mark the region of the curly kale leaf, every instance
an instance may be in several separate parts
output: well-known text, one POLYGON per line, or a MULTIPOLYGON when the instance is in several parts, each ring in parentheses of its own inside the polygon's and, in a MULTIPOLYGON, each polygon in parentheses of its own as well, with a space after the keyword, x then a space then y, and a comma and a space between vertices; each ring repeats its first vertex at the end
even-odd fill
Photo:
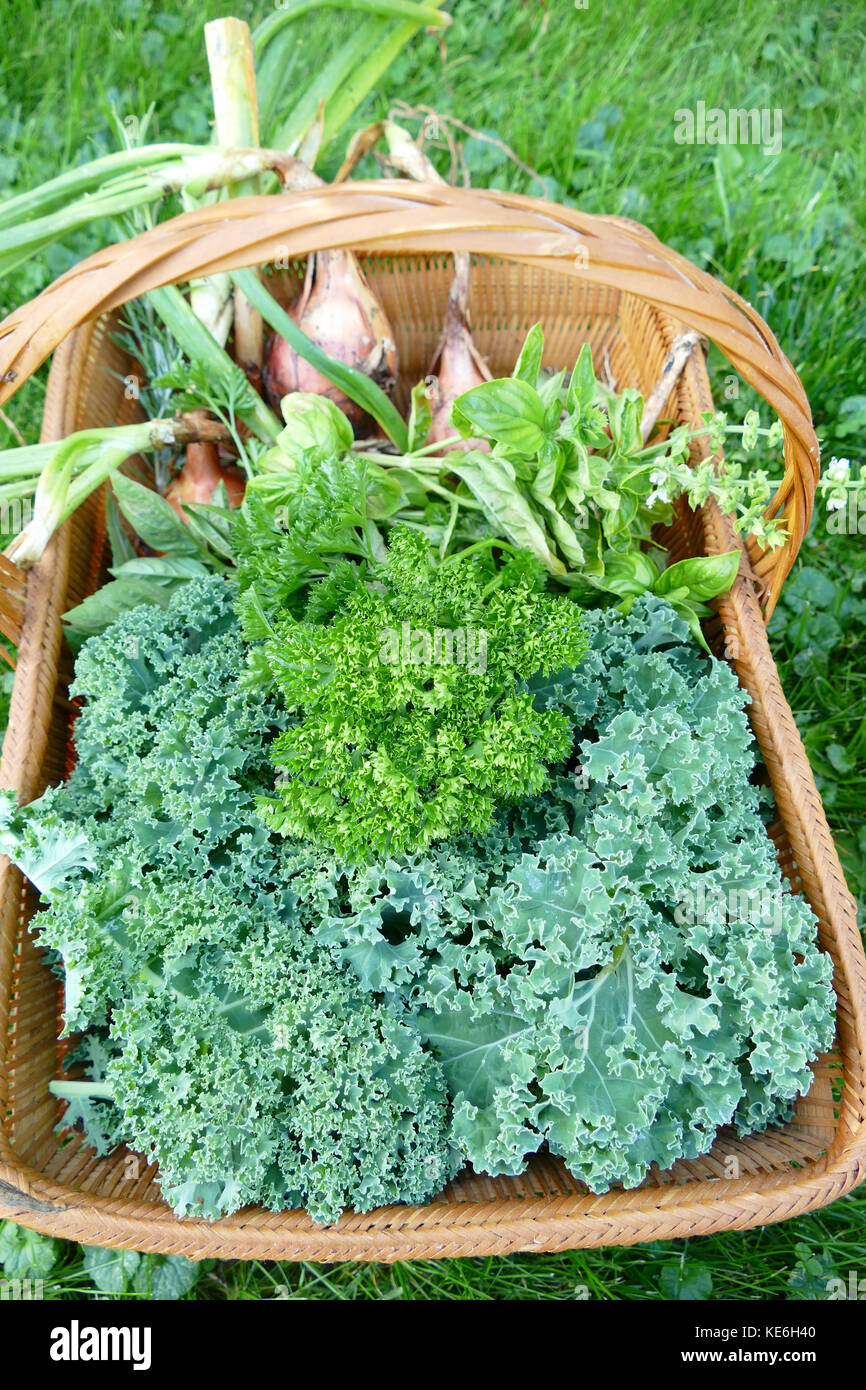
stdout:
POLYGON ((99 844, 123 843, 125 859, 139 875, 172 868, 191 873, 239 873, 232 850, 268 854, 268 837, 254 807, 268 764, 269 741, 283 721, 274 704, 255 692, 240 689, 245 656, 233 612, 233 589, 222 579, 208 579, 187 584, 165 611, 146 607, 132 610, 102 636, 85 644, 78 659, 73 693, 85 702, 75 726, 78 766, 58 796, 99 844))
MULTIPOLYGON (((394 1200, 425 1200, 467 1159, 481 1172, 517 1174, 543 1145, 594 1191, 641 1182, 650 1166, 705 1153, 724 1123, 746 1134, 777 1120, 810 1084, 810 1064, 833 1040, 831 961, 818 950, 810 909, 785 887, 764 825, 742 692, 726 665, 703 658, 665 601, 639 597, 628 616, 593 612, 582 627, 570 599, 547 609, 532 574, 462 564, 419 572, 411 546, 396 533, 389 571, 332 575, 345 591, 342 606, 277 622, 247 596, 247 617, 287 708, 247 681, 230 587, 222 580, 191 581, 166 609, 135 609, 83 649, 77 673, 79 764, 68 785, 23 811, 5 805, 3 842, 42 875, 51 897, 37 929, 66 966, 67 1026, 96 1029, 106 1045, 88 1057, 89 1080, 55 1086, 99 1146, 122 1140, 158 1156, 164 1193, 178 1212, 218 1216, 250 1202, 305 1205, 320 1222, 394 1200), (427 766, 400 714, 427 715, 461 734, 464 777, 468 725, 480 713, 457 671, 400 661, 390 668, 397 708, 364 664, 379 622, 418 628, 433 614, 446 631, 498 618, 501 646, 487 646, 485 721, 516 700, 531 728, 556 727, 556 754, 539 790, 487 806, 481 830, 465 806, 448 836, 352 863, 311 837, 272 840, 258 813, 273 737, 295 737, 306 720, 343 719, 418 768, 427 766), (538 645, 553 635, 554 661, 538 666, 538 645), (318 681, 309 710, 302 699, 313 671, 318 681), (361 703, 339 712, 334 690, 361 703), (590 642, 576 671, 570 655, 590 642)), ((298 770, 293 790, 321 793, 320 813, 336 820, 331 786, 312 787, 298 770)))
POLYGON ((66 822, 53 808, 56 793, 50 788, 43 796, 38 817, 29 816, 26 808, 19 807, 14 792, 0 790, 0 853, 7 853, 44 897, 48 898, 68 881, 71 876, 96 867, 91 845, 85 832, 66 822))
POLYGON ((234 614, 232 589, 222 578, 191 580, 164 609, 149 605, 130 610, 105 632, 85 643, 78 657, 73 694, 84 702, 75 725, 77 764, 68 782, 19 811, 7 804, 3 846, 50 899, 50 907, 34 921, 44 944, 61 956, 66 973, 66 1030, 104 1025, 109 1008, 123 997, 126 979, 133 978, 153 951, 162 952, 170 926, 178 943, 186 942, 182 902, 171 894, 160 939, 151 943, 140 925, 139 905, 165 881, 214 876, 240 898, 253 899, 277 865, 269 834, 256 810, 256 799, 267 782, 270 741, 283 720, 272 701, 241 687, 244 653, 234 614))
POLYGON ((330 878, 300 853, 285 858, 303 919, 316 938, 336 951, 366 988, 403 1007, 442 1065, 453 1103, 452 1138, 479 1172, 516 1174, 543 1144, 594 1191, 641 1182, 649 1168, 707 1152, 723 1124, 747 1133, 776 1121, 811 1084, 810 1063, 833 1043, 832 961, 818 949, 810 908, 785 886, 763 822, 759 792, 748 780, 755 757, 736 677, 724 664, 703 658, 663 600, 640 598, 628 617, 594 612, 585 619, 591 646, 578 669, 529 683, 536 702, 566 714, 572 727, 576 762, 561 765, 546 792, 499 811, 484 836, 457 835, 408 860, 393 858, 330 878))
POLYGON ((67 1086, 67 1103, 63 1118, 62 1129, 81 1127, 98 1156, 104 1156, 123 1141, 124 1129, 122 1113, 110 1098, 105 1078, 112 1046, 104 1032, 94 1032, 85 1035, 63 1061, 64 1071, 76 1069, 84 1073, 86 1081, 78 1080, 67 1086))
POLYGON ((158 1157, 163 1194, 179 1214, 222 1215, 252 1202, 276 1208, 304 1204, 318 1221, 335 1221, 346 1205, 359 1210, 394 1201, 424 1201, 443 1187, 460 1161, 449 1135, 450 1107, 441 1068, 397 1010, 365 994, 345 964, 300 926, 294 889, 255 805, 270 767, 267 749, 281 718, 271 700, 241 684, 245 660, 229 585, 219 578, 187 583, 164 610, 150 606, 129 611, 105 633, 83 645, 73 692, 85 702, 75 726, 78 763, 69 783, 22 810, 3 802, 3 843, 51 897, 34 921, 41 940, 64 964, 66 1030, 92 1030, 72 1059, 86 1074, 53 1086, 68 1103, 63 1124, 81 1124, 99 1154, 121 1141, 158 1157))
POLYGON ((521 683, 535 674, 578 662, 584 649, 580 613, 570 599, 540 593, 538 575, 521 562, 498 569, 472 556, 433 566, 427 541, 419 532, 396 529, 385 562, 371 569, 344 569, 338 578, 346 588, 340 607, 328 622, 268 617, 268 605, 249 589, 240 603, 247 637, 258 644, 251 661, 252 681, 278 690, 291 719, 271 750, 278 775, 276 795, 259 803, 264 817, 275 831, 324 845, 348 859, 367 859, 375 852, 410 853, 461 830, 484 831, 497 805, 542 789, 548 782, 547 765, 564 757, 570 745, 569 721, 560 710, 538 708, 521 683))
MULTIPOLYGON (((207 882, 175 889, 187 918, 204 923, 216 916, 232 923, 230 935, 218 946, 207 941, 207 930, 183 956, 152 962, 142 981, 128 985, 124 1001, 114 1009, 110 1030, 112 1053, 104 1073, 126 1142, 158 1159, 162 1193, 178 1214, 217 1217, 253 1202, 275 1209, 304 1205, 317 1222, 335 1222, 347 1205, 361 1211, 394 1201, 424 1201, 443 1187, 460 1162, 448 1134, 449 1105, 441 1069, 413 1031, 388 1008, 371 1000, 329 954, 293 925, 275 899, 262 895, 254 909, 244 909, 207 882)), ((148 900, 145 916, 160 917, 166 900, 156 894, 148 900)))

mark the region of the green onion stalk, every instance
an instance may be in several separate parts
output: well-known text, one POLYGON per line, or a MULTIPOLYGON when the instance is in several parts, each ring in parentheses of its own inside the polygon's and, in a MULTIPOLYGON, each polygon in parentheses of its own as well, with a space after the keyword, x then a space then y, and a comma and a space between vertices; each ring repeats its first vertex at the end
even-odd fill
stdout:
POLYGON ((322 144, 327 144, 347 123, 409 40, 421 27, 442 30, 451 24, 451 16, 437 7, 406 0, 281 0, 280 7, 262 21, 253 34, 258 76, 258 104, 263 128, 270 146, 297 153, 308 130, 316 121, 322 101, 327 109, 322 144), (291 22, 308 13, 331 9, 350 11, 359 16, 350 36, 336 51, 304 92, 296 95, 290 113, 281 116, 279 98, 293 35, 287 31, 291 22))
POLYGON ((179 448, 199 437, 195 428, 181 418, 152 420, 136 424, 75 432, 57 444, 36 446, 32 449, 0 451, 0 478, 9 478, 14 467, 14 478, 0 487, 2 498, 25 495, 25 484, 32 486, 34 476, 22 477, 22 466, 30 469, 38 461, 40 468, 35 494, 32 519, 4 552, 19 568, 28 569, 39 560, 56 529, 118 468, 132 455, 150 453, 168 447, 179 448), (30 456, 23 464, 15 457, 22 453, 30 456))
POLYGON ((0 207, 0 229, 21 225, 28 217, 46 215, 58 207, 68 207, 72 201, 100 189, 108 180, 146 169, 154 165, 175 166, 183 159, 202 153, 205 147, 194 144, 170 143, 156 143, 117 151, 71 169, 34 189, 6 199, 0 207))
MULTIPOLYGON (((51 244, 100 218, 118 217, 139 207, 158 203, 171 193, 185 193, 197 199, 210 190, 248 179, 256 174, 279 167, 284 157, 274 151, 259 149, 226 149, 214 147, 179 147, 184 153, 158 162, 147 163, 151 150, 158 147, 142 146, 132 150, 117 152, 89 167, 117 159, 110 167, 121 167, 121 172, 101 182, 95 190, 74 198, 61 208, 45 212, 38 198, 31 198, 31 207, 42 215, 0 225, 0 275, 5 275, 51 244)), ((55 201, 52 194, 44 200, 48 207, 55 201)))
MULTIPOLYGON (((248 25, 239 19, 221 18, 206 24, 204 29, 214 108, 214 130, 217 144, 224 147, 255 147, 260 144, 253 45, 248 25)), ((260 315, 232 284, 227 274, 223 274, 193 282, 190 287, 190 302, 192 309, 219 342, 224 344, 234 320, 234 357, 249 378, 259 379, 263 354, 263 329, 260 315)), ((260 178, 254 177, 234 183, 229 196, 254 196, 262 191, 260 178)))

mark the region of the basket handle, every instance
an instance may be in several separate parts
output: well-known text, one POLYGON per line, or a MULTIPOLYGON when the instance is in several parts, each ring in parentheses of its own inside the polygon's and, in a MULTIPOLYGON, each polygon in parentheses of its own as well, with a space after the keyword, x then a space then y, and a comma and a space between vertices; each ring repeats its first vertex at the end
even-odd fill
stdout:
POLYGON ((377 180, 219 202, 189 212, 88 257, 0 323, 0 406, 6 401, 75 327, 162 285, 335 248, 384 253, 474 252, 549 269, 635 295, 714 341, 735 368, 777 413, 783 426, 785 473, 765 515, 784 517, 789 537, 775 552, 750 544, 751 567, 767 591, 765 617, 769 617, 809 525, 819 473, 819 453, 808 402, 799 377, 761 316, 736 293, 657 239, 647 228, 624 218, 593 215, 517 194, 390 180, 377 180))
POLYGON ((25 1212, 51 1213, 64 1210, 60 1207, 34 1197, 17 1187, 0 1179, 0 1205, 10 1210, 13 1214, 25 1212))

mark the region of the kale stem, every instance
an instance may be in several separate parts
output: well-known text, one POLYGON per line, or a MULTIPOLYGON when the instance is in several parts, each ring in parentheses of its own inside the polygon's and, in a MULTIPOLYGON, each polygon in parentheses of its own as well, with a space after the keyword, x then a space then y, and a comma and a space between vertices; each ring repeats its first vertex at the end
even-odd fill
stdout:
POLYGON ((55 1080, 49 1083, 49 1089, 53 1095, 61 1099, 71 1100, 81 1096, 88 1096, 94 1099, 113 1099, 113 1092, 109 1083, 92 1081, 55 1080))

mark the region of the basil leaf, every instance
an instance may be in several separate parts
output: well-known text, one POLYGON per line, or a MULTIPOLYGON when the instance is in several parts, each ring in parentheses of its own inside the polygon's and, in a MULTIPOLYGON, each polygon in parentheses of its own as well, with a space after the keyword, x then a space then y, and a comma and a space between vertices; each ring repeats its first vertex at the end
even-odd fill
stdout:
POLYGON ((525 381, 533 388, 537 387, 542 360, 544 339, 541 325, 537 322, 530 330, 525 340, 512 373, 512 378, 525 381))
POLYGON ((259 458, 257 468, 260 473, 274 473, 294 471, 301 467, 306 456, 311 453, 316 458, 326 459, 341 455, 351 448, 354 438, 351 424, 345 414, 327 397, 313 393, 297 391, 286 395, 281 402, 281 409, 286 425, 273 447, 259 458))
POLYGON ((410 453, 414 450, 423 446, 427 439, 432 421, 432 412, 426 387, 424 382, 419 382, 412 388, 408 429, 408 449, 410 453))
POLYGON ((589 458, 586 448, 576 440, 569 440, 566 446, 570 454, 570 459, 563 474, 562 483, 567 496, 575 507, 581 505, 592 485, 589 458))
POLYGON ((184 556, 197 556, 198 546, 184 523, 167 501, 158 494, 119 472, 114 472, 111 476, 112 488, 121 511, 138 536, 154 550, 163 551, 171 550, 174 554, 184 556))
POLYGON ((611 592, 623 597, 634 596, 652 589, 658 577, 658 572, 650 557, 641 551, 636 550, 618 554, 610 552, 605 554, 604 587, 611 592))
POLYGON ((459 398, 452 403, 450 418, 450 423, 459 433, 463 438, 471 438, 473 433, 473 429, 471 420, 462 414, 459 404, 459 398))
POLYGON ((538 389, 540 398, 545 408, 547 428, 552 431, 557 429, 563 414, 562 389, 565 375, 565 371, 560 371, 546 378, 538 389))
POLYGON ((701 603, 728 591, 733 583, 739 569, 740 551, 734 550, 721 555, 692 558, 678 562, 665 570, 654 585, 654 592, 666 596, 676 589, 685 589, 691 598, 701 603))
POLYGON ((576 412, 582 415, 587 412, 595 400, 596 380, 593 368, 591 344, 584 343, 571 375, 566 400, 566 408, 569 413, 576 412))
MULTIPOLYGON (((545 438, 545 408, 537 391, 525 381, 513 377, 483 383, 460 395, 456 400, 454 409, 458 414, 462 433, 465 422, 469 427, 468 435, 486 435, 522 455, 532 456, 538 453, 545 438)), ((458 423, 452 411, 452 423, 458 423)))
POLYGON ((597 504, 602 508, 602 528, 605 539, 611 541, 628 526, 630 518, 623 514, 630 504, 626 493, 615 493, 605 488, 598 488, 597 504))
POLYGON ((640 427, 640 421, 643 411, 643 398, 638 394, 627 397, 624 402, 620 422, 620 429, 619 448, 624 455, 629 456, 639 452, 643 446, 640 427))
POLYGON ((482 505, 494 530, 517 546, 530 550, 551 573, 558 575, 565 574, 565 566, 551 549, 546 535, 526 495, 516 482, 506 460, 496 456, 474 451, 457 458, 455 454, 449 457, 449 469, 464 480, 482 505))
POLYGON ((582 567, 585 562, 585 553, 574 529, 562 516, 550 498, 539 497, 538 500, 545 511, 545 517, 549 528, 560 550, 572 567, 582 567))
MULTIPOLYGON (((188 527, 194 538, 198 540, 201 546, 228 561, 232 561, 233 553, 231 541, 231 523, 228 510, 212 504, 186 504, 184 508, 188 527)), ((220 483, 219 487, 224 489, 224 484, 220 483)))
POLYGON ((710 650, 701 627, 701 617, 709 615, 710 611, 705 606, 687 598, 668 599, 678 617, 686 623, 692 635, 701 648, 709 654, 710 650))
POLYGON ((639 420, 643 407, 643 402, 639 392, 632 388, 628 388, 619 395, 611 395, 607 405, 610 430, 617 452, 625 457, 642 449, 639 420))
POLYGON ((539 466, 533 481, 532 491, 539 499, 543 497, 551 497, 564 465, 565 457, 562 449, 553 439, 547 438, 543 441, 539 454, 539 466))

